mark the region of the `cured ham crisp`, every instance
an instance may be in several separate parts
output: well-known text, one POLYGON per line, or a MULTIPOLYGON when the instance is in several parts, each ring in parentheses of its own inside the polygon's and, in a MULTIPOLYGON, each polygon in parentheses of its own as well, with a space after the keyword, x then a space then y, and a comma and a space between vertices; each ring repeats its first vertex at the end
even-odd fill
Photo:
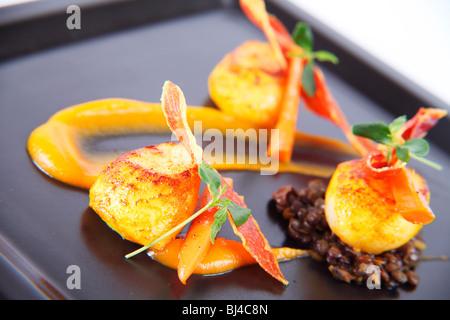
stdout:
POLYGON ((425 108, 421 107, 414 117, 408 120, 404 126, 402 134, 402 138, 406 140, 416 138, 423 138, 428 132, 432 127, 434 127, 439 120, 447 115, 447 111, 445 110, 433 108, 425 108))
POLYGON ((187 122, 187 107, 183 93, 176 85, 169 81, 166 81, 164 85, 161 100, 161 105, 168 125, 171 130, 177 137, 180 143, 185 147, 195 160, 197 164, 201 164, 203 151, 200 146, 197 145, 196 140, 187 122))
POLYGON ((287 63, 284 55, 278 42, 277 36, 274 30, 271 25, 271 20, 269 14, 267 13, 264 1, 258 0, 240 0, 241 7, 244 12, 251 21, 255 24, 262 29, 271 46, 276 58, 280 65, 283 69, 287 69, 287 63))

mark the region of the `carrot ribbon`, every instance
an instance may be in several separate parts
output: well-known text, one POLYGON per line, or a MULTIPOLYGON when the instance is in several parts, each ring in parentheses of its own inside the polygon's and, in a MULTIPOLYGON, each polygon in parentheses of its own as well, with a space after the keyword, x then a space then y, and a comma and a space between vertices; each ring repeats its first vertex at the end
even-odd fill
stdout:
MULTIPOLYGON (((192 221, 179 254, 179 260, 177 268, 178 276, 181 282, 185 284, 190 275, 192 275, 207 254, 211 246, 211 232, 212 226, 215 220, 214 216, 220 207, 211 207, 192 221)), ((209 188, 205 188, 201 196, 198 204, 198 208, 202 208, 212 200, 212 196, 209 188)), ((232 186, 233 180, 229 178, 224 178, 228 184, 232 186)), ((224 194, 220 197, 223 198, 224 194)))
MULTIPOLYGON (((282 274, 279 267, 278 262, 273 253, 271 248, 266 239, 260 230, 256 220, 250 215, 247 221, 242 225, 238 227, 234 224, 231 214, 228 212, 229 219, 234 231, 241 239, 244 247, 265 271, 284 284, 288 283, 282 274)), ((197 160, 202 149, 195 147, 195 138, 184 120, 186 116, 181 113, 186 112, 186 104, 183 93, 180 88, 169 81, 166 81, 163 88, 163 93, 161 99, 164 112, 167 116, 167 120, 172 131, 179 139, 179 140, 197 160)), ((225 196, 241 207, 247 208, 242 198, 234 191, 232 186, 221 176, 222 186, 226 186, 225 196)))
POLYGON ((298 109, 300 97, 298 88, 301 87, 302 61, 299 57, 294 57, 289 60, 289 64, 286 88, 284 92, 283 101, 280 110, 280 115, 275 127, 279 133, 272 136, 269 144, 268 151, 269 156, 277 157, 281 161, 288 162, 291 158, 294 146, 295 134, 298 115, 298 109))

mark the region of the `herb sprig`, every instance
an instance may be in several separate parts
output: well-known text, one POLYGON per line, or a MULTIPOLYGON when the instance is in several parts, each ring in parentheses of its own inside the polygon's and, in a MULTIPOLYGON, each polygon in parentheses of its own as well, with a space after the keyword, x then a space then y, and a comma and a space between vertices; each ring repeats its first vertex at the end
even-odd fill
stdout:
MULTIPOLYGON (((313 51, 314 39, 312 31, 310 27, 305 23, 301 22, 297 22, 297 23, 292 34, 292 38, 296 44, 304 49, 304 53, 300 54, 301 57, 307 60, 307 62, 304 67, 302 75, 302 85, 305 90, 309 96, 313 96, 316 91, 316 86, 314 78, 314 60, 325 62, 326 61, 331 62, 336 65, 339 61, 336 55, 328 51, 322 50, 317 51, 313 51)), ((297 54, 289 53, 290 56, 294 56, 297 54)))
POLYGON ((209 165, 203 162, 199 166, 199 175, 203 182, 205 182, 211 192, 212 198, 206 205, 181 223, 147 245, 146 245, 131 253, 124 256, 128 259, 142 252, 147 250, 159 242, 185 227, 189 223, 197 217, 209 209, 215 207, 221 207, 215 214, 210 237, 211 242, 213 243, 216 236, 227 219, 227 212, 230 212, 234 222, 237 227, 243 225, 248 219, 252 211, 237 204, 227 197, 223 197, 226 191, 227 184, 222 184, 222 180, 219 174, 209 165))
POLYGON ((227 218, 227 212, 229 211, 236 226, 240 226, 245 223, 251 214, 251 210, 243 207, 237 204, 227 197, 222 197, 226 190, 226 185, 222 184, 220 175, 209 165, 205 163, 199 164, 199 174, 203 182, 205 182, 211 191, 213 202, 209 207, 221 207, 215 214, 215 220, 213 223, 211 233, 211 242, 214 243, 214 240, 217 234, 221 229, 223 224, 227 218))
POLYGON ((387 147, 387 152, 386 157, 388 166, 394 154, 399 160, 407 163, 412 158, 429 166, 437 170, 442 170, 442 166, 425 158, 429 152, 429 144, 425 139, 419 138, 413 138, 405 141, 398 137, 398 133, 406 122, 406 116, 404 115, 397 118, 389 124, 383 121, 367 122, 353 125, 352 130, 353 134, 370 139, 387 147))

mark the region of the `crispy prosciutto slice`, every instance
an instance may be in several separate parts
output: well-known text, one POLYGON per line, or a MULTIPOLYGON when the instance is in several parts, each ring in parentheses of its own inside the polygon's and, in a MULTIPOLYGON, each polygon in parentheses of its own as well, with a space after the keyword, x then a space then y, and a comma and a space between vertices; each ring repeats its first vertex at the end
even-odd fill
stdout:
POLYGON ((267 13, 264 1, 258 0, 240 0, 241 7, 244 12, 251 21, 260 28, 262 29, 271 46, 276 58, 280 65, 283 69, 287 69, 287 63, 284 55, 278 42, 277 36, 275 30, 272 28, 270 15, 267 13))
POLYGON ((423 138, 432 127, 434 127, 439 120, 447 115, 447 111, 445 110, 433 108, 420 108, 414 117, 407 121, 403 128, 402 138, 406 140, 416 138, 423 138))
MULTIPOLYGON (((411 178, 406 172, 405 163, 396 160, 393 165, 387 163, 385 155, 379 151, 373 151, 366 155, 364 163, 367 170, 374 179, 386 179, 389 183, 396 205, 396 210, 409 222, 423 225, 431 223, 435 218, 426 198, 411 178)), ((424 138, 428 132, 441 118, 447 115, 447 110, 431 108, 420 108, 414 117, 407 121, 399 131, 401 138, 406 141, 411 139, 424 138)))

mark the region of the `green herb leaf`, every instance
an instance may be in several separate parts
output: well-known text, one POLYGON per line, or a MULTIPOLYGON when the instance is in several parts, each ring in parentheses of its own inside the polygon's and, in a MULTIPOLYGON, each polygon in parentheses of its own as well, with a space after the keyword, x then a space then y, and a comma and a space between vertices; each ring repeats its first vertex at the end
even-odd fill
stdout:
POLYGON ((429 166, 437 170, 442 170, 442 166, 429 160, 424 158, 429 152, 429 145, 426 140, 419 138, 408 139, 404 142, 395 135, 403 127, 406 122, 406 116, 400 116, 393 121, 388 125, 384 122, 370 122, 353 125, 352 130, 353 134, 368 138, 374 141, 385 145, 388 147, 386 153, 387 162, 389 165, 394 149, 397 159, 406 163, 412 158, 429 166))
POLYGON ((363 137, 368 138, 376 142, 387 145, 393 143, 393 141, 389 127, 386 122, 380 121, 370 122, 353 125, 352 130, 353 134, 363 137))
POLYGON ((238 227, 244 224, 248 219, 251 213, 251 209, 245 208, 231 201, 229 205, 228 204, 228 209, 231 215, 236 226, 238 227))
POLYGON ((392 135, 394 135, 397 131, 401 129, 401 128, 406 122, 406 115, 404 115, 397 118, 389 124, 389 129, 392 135))
POLYGON ((328 61, 336 64, 340 61, 333 53, 323 50, 313 52, 314 43, 314 39, 312 31, 308 24, 301 22, 297 22, 292 34, 293 41, 299 46, 305 50, 300 53, 287 53, 288 56, 299 56, 307 62, 302 73, 302 85, 306 93, 310 96, 314 96, 316 92, 316 85, 314 75, 314 59, 321 61, 328 61))
POLYGON ((221 178, 219 174, 210 166, 207 164, 202 162, 199 166, 199 173, 200 177, 210 188, 212 192, 216 194, 219 193, 219 189, 222 183, 221 182, 221 178))
POLYGON ((218 233, 221 229, 223 225, 227 218, 227 206, 223 206, 217 211, 215 215, 214 214, 215 219, 211 227, 211 232, 210 237, 211 243, 215 244, 214 243, 214 241, 218 233))
POLYGON ((311 52, 313 48, 313 41, 314 43, 313 34, 311 28, 306 24, 302 22, 297 22, 297 23, 292 34, 292 37, 295 43, 299 46, 303 48, 308 52, 311 52))
POLYGON ((429 152, 429 145, 427 141, 423 139, 419 138, 414 138, 406 141, 402 146, 404 148, 408 149, 410 153, 418 157, 425 157, 429 152))
POLYGON ((314 54, 313 54, 316 59, 323 62, 330 62, 334 64, 338 64, 339 62, 339 60, 337 56, 332 53, 328 51, 322 50, 318 50, 320 51, 315 51, 314 54))
POLYGON ((409 162, 410 156, 408 148, 407 148, 400 146, 396 148, 396 155, 398 159, 404 162, 409 162))
POLYGON ((316 91, 316 87, 314 75, 314 64, 313 60, 310 60, 305 66, 302 73, 302 85, 306 92, 309 96, 314 96, 316 91))

